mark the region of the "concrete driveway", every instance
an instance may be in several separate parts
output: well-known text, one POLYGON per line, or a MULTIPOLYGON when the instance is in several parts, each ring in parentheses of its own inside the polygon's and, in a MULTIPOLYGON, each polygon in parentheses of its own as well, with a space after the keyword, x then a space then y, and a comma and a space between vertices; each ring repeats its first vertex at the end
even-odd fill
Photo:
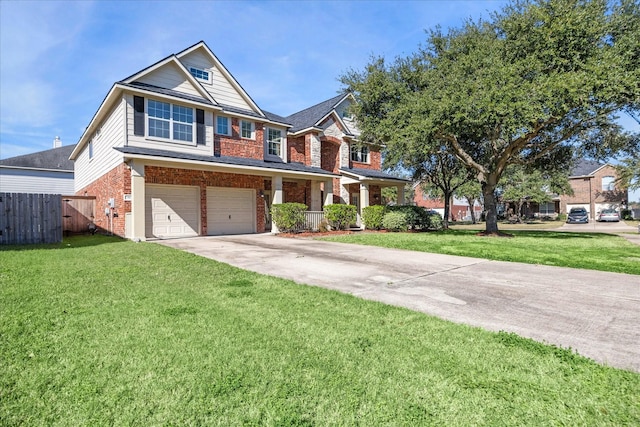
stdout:
POLYGON ((453 321, 496 331, 504 330, 540 341, 572 349, 603 364, 640 372, 640 276, 534 265, 370 247, 357 245, 280 237, 268 234, 176 239, 155 242, 253 271, 294 280, 299 283, 315 285, 348 293, 367 299, 404 307, 453 321))

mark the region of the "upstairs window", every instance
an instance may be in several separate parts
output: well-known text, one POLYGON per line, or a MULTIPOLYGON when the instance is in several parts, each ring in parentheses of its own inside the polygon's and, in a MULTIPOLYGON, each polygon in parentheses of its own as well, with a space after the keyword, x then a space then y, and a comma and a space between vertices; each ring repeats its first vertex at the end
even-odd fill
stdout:
POLYGON ((268 154, 275 156, 282 157, 282 130, 277 129, 268 128, 267 136, 268 148, 268 154))
POLYGON ((229 118, 227 117, 221 116, 217 116, 216 123, 216 133, 224 135, 230 135, 229 118))
POLYGON ((210 79, 211 73, 202 69, 194 67, 190 67, 189 70, 192 75, 197 79, 204 82, 209 83, 210 83, 210 79))
POLYGON ((148 100, 148 128, 149 136, 188 142, 193 142, 193 109, 181 106, 153 100, 148 100))
POLYGON ((359 146, 355 144, 351 145, 350 155, 351 161, 363 163, 369 163, 369 148, 366 146, 359 146))
POLYGON ((242 120, 240 124, 241 138, 248 139, 255 139, 254 132, 254 123, 249 121, 242 120))
POLYGON ((615 177, 613 176, 604 176, 602 179, 602 191, 614 191, 615 189, 615 177))

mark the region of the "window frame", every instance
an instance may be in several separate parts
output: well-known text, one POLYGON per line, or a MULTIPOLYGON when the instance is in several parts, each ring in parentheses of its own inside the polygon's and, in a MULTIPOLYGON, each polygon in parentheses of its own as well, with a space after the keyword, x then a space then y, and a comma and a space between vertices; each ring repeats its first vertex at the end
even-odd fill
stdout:
POLYGON ((615 191, 615 176, 609 175, 602 177, 601 184, 602 191, 615 191), (609 181, 608 182, 607 188, 605 188, 605 181, 609 181))
POLYGON ((255 122, 247 120, 240 120, 240 137, 243 139, 255 140, 255 122), (245 136, 245 131, 244 126, 245 124, 249 124, 249 135, 251 136, 245 136))
POLYGON ((370 164, 370 152, 369 147, 365 145, 359 146, 356 144, 351 144, 350 151, 350 160, 353 162, 363 163, 366 164, 370 164))
POLYGON ((209 84, 213 83, 212 82, 211 80, 212 78, 212 72, 203 68, 198 67, 194 66, 189 66, 189 73, 195 78, 199 81, 209 84), (202 75, 206 74, 207 78, 202 77, 198 76, 198 74, 202 75))
POLYGON ((215 133, 219 135, 230 136, 231 136, 231 122, 230 117, 221 115, 216 115, 215 122, 216 124, 215 129, 215 133), (220 125, 219 120, 220 120, 223 119, 226 121, 226 133, 222 132, 220 132, 220 125))
POLYGON ((188 145, 196 145, 196 109, 192 107, 152 98, 145 98, 145 134, 146 138, 159 140, 165 142, 169 142, 188 145), (155 115, 151 115, 151 103, 163 104, 169 106, 168 113, 168 118, 155 115), (156 126, 151 127, 151 120, 168 124, 168 136, 152 134, 152 128, 156 129, 156 126), (176 128, 181 127, 181 132, 190 134, 191 139, 176 138, 176 128), (175 113, 189 116, 191 121, 183 121, 175 118, 175 113), (184 111, 181 113, 176 112, 177 108, 184 111), (185 131, 189 125, 190 132, 185 131))
POLYGON ((283 134, 283 130, 277 128, 267 127, 265 132, 266 144, 266 152, 267 156, 271 157, 275 157, 283 159, 285 140, 283 134), (274 144, 278 144, 279 148, 279 153, 275 155, 272 151, 272 147, 274 144), (272 138, 272 132, 279 132, 279 141, 277 142, 272 138))

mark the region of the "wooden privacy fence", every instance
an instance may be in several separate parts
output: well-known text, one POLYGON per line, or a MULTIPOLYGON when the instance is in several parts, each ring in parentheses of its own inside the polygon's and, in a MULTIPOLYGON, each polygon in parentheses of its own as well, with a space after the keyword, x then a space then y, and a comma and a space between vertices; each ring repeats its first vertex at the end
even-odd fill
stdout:
POLYGON ((0 193, 0 244, 23 244, 54 243, 61 242, 63 233, 62 222, 62 196, 53 194, 0 193))

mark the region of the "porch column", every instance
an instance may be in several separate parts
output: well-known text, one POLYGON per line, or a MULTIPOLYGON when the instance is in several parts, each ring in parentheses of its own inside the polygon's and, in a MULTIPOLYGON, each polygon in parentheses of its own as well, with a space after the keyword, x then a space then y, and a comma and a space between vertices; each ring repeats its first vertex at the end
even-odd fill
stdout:
POLYGON ((404 193, 404 184, 402 185, 398 185, 397 188, 397 204, 400 205, 405 205, 406 203, 404 193))
MULTIPOLYGON (((276 204, 282 204, 284 199, 283 196, 283 185, 282 176, 273 176, 271 182, 272 194, 272 198, 271 205, 276 204)), ((272 233, 278 233, 278 229, 276 224, 272 222, 272 233)))
POLYGON ((311 181, 311 192, 310 211, 318 211, 322 210, 321 205, 322 205, 321 194, 321 181, 311 181))
POLYGON ((325 198, 324 202, 324 206, 333 204, 333 179, 330 179, 324 182, 324 198, 325 198))
POLYGON ((360 218, 360 228, 364 230, 365 226, 361 219, 362 213, 364 209, 364 208, 369 206, 369 184, 367 183, 360 183, 360 212, 358 212, 358 214, 360 218))
POLYGON ((145 205, 145 188, 144 165, 134 161, 130 161, 129 166, 131 169, 131 220, 130 236, 125 236, 133 240, 146 240, 145 205))

